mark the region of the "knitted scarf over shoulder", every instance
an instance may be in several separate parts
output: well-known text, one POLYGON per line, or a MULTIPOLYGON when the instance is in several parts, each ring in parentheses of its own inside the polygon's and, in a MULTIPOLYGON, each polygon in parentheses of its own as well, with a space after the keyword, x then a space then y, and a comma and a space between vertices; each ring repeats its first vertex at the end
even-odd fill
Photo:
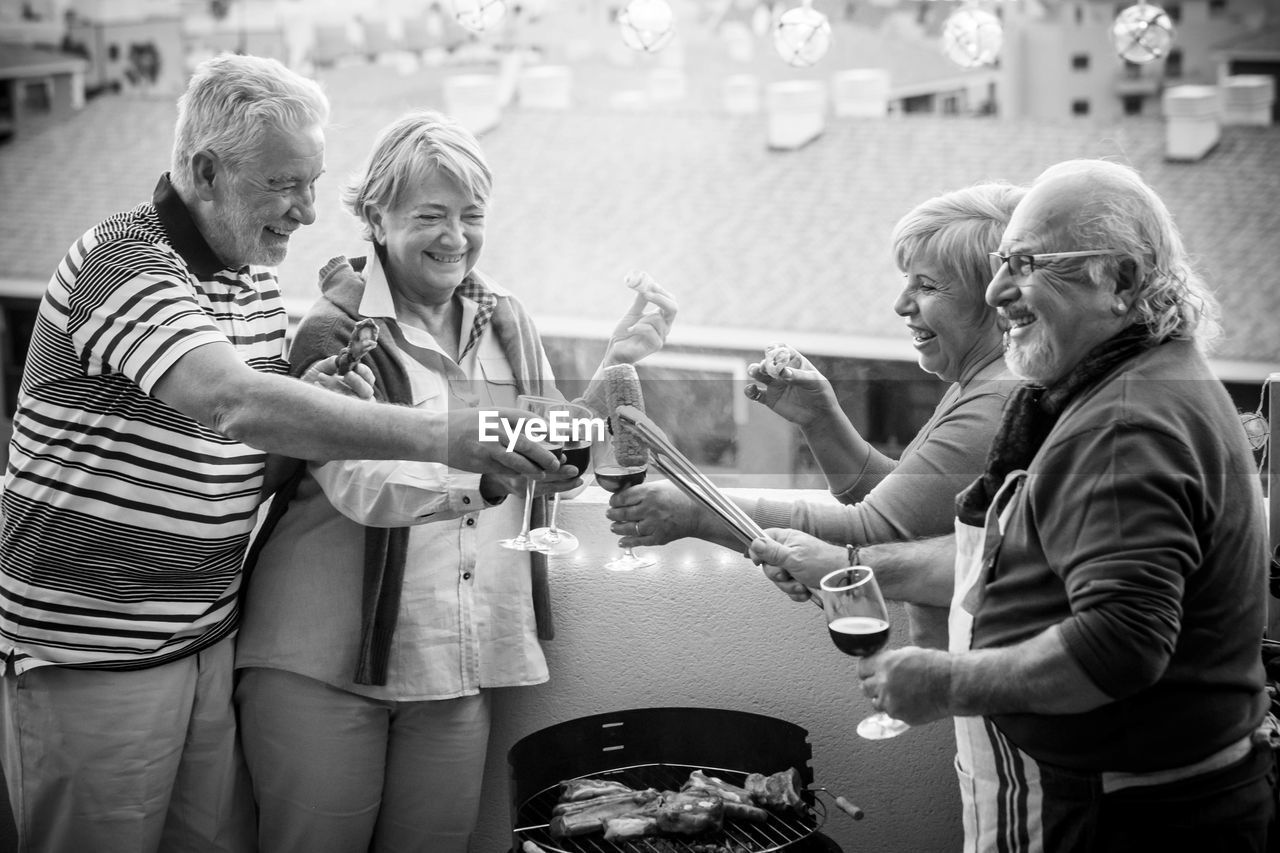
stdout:
POLYGON ((1116 368, 1152 346, 1147 325, 1134 324, 1090 351, 1063 379, 1048 387, 1025 383, 1019 385, 1008 398, 990 448, 983 474, 956 496, 956 516, 964 523, 981 527, 987 509, 1009 473, 1029 466, 1068 404, 1082 393, 1099 384, 1116 368))
MULTIPOLYGON (((410 528, 364 528, 365 537, 360 650, 354 679, 357 684, 384 685, 400 602, 410 528)), ((337 353, 346 344, 360 316, 358 311, 364 292, 363 270, 366 259, 337 257, 320 269, 321 297, 300 325, 290 348, 291 372, 298 377, 314 362, 337 353)), ((481 303, 489 325, 509 363, 521 394, 557 395, 553 383, 543 374, 544 350, 530 316, 513 296, 495 294, 477 271, 467 278, 462 292, 481 303)), ((379 343, 364 360, 375 376, 375 398, 381 403, 412 405, 410 379, 394 352, 393 336, 380 320, 379 343)), ((299 463, 292 477, 278 491, 245 561, 246 582, 263 546, 288 507, 305 472, 305 464, 299 463)), ((543 641, 553 639, 545 554, 531 552, 533 591, 538 637, 543 641)), ((535 501, 533 525, 541 525, 545 500, 535 501)), ((467 348, 475 344, 479 328, 473 328, 467 348)))

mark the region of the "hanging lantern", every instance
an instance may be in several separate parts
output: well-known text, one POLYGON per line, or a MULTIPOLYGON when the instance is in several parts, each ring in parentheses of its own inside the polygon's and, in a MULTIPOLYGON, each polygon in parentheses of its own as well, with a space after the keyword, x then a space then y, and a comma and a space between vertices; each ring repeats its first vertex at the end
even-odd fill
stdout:
POLYGON ((667 0, 632 0, 619 14, 617 20, 623 42, 633 50, 652 53, 662 49, 674 36, 674 14, 667 0))
POLYGON ((948 17, 944 24, 942 34, 942 49, 945 56, 957 65, 967 68, 974 68, 994 63, 999 53, 1003 40, 1003 28, 997 16, 990 12, 980 8, 969 6, 956 11, 948 17))
POLYGON ((1174 27, 1167 13, 1159 7, 1141 2, 1123 10, 1117 15, 1112 28, 1113 43, 1119 56, 1132 63, 1144 64, 1163 57, 1168 53, 1174 39, 1174 27))
POLYGON ((506 6, 503 0, 451 0, 454 17, 458 24, 469 31, 478 34, 483 33, 493 28, 502 20, 506 13, 506 6))
POLYGON ((796 67, 807 67, 816 63, 828 52, 831 41, 831 27, 826 16, 812 8, 812 0, 804 0, 803 6, 790 8, 779 17, 774 29, 774 46, 779 56, 790 65, 796 67))

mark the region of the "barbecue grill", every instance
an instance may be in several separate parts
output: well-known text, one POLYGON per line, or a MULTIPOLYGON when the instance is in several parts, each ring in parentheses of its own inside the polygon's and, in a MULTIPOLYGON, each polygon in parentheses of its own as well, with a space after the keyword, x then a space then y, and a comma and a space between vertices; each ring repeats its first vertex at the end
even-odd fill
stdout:
POLYGON ((626 710, 576 719, 545 728, 518 741, 508 752, 514 851, 518 853, 524 841, 532 841, 550 853, 646 853, 695 850, 697 845, 713 844, 732 845, 752 853, 840 853, 840 847, 820 832, 827 809, 813 794, 812 752, 805 729, 784 720, 746 712, 699 708, 651 708, 626 710), (766 823, 754 824, 726 819, 724 831, 714 837, 671 837, 606 841, 601 833, 557 839, 547 829, 564 780, 585 777, 615 780, 636 789, 678 790, 696 768, 740 787, 751 772, 769 774, 793 767, 800 773, 808 813, 801 815, 772 815, 766 823))

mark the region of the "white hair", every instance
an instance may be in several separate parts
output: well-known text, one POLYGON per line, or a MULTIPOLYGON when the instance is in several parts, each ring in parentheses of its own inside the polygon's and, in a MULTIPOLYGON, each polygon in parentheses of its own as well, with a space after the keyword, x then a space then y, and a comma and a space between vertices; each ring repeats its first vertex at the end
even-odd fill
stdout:
POLYGON ((434 170, 441 169, 482 204, 487 202, 492 188, 492 172, 475 136, 452 118, 435 111, 418 111, 400 117, 382 130, 362 171, 353 177, 341 192, 342 204, 362 222, 365 238, 372 241, 370 210, 374 208, 396 208, 408 188, 419 183, 434 170))
POLYGON ((318 83, 289 69, 277 60, 253 56, 223 54, 199 64, 179 101, 172 160, 171 181, 181 189, 190 189, 191 181, 189 166, 194 155, 201 151, 211 151, 231 168, 240 167, 269 129, 297 129, 325 126, 329 116, 329 101, 318 83))
POLYGON ((1034 182, 1033 186, 1052 179, 1071 176, 1085 179, 1093 191, 1066 227, 1073 244, 1088 248, 1110 248, 1118 254, 1087 259, 1085 268, 1092 282, 1115 281, 1119 276, 1121 264, 1128 259, 1136 265, 1135 318, 1149 327, 1151 340, 1158 342, 1174 339, 1191 340, 1206 350, 1221 332, 1219 304, 1204 280, 1195 269, 1170 211, 1158 195, 1133 168, 1108 160, 1069 160, 1047 168, 1034 182))

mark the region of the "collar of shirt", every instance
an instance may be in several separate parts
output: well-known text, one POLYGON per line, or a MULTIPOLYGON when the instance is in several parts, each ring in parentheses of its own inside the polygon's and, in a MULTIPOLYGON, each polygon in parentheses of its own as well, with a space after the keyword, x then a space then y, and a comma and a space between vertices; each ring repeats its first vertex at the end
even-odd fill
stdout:
POLYGON ((167 171, 160 178, 153 192, 153 204, 171 245, 192 272, 202 280, 211 280, 220 270, 231 270, 240 279, 249 280, 248 267, 231 268, 224 265, 202 235, 188 209, 171 182, 167 171))
MULTIPOLYGON (((425 330, 399 322, 385 268, 376 252, 371 252, 364 270, 365 288, 358 310, 361 316, 380 318, 386 321, 399 341, 410 365, 415 364, 428 370, 409 369, 409 374, 415 401, 438 394, 441 377, 445 380, 453 397, 464 404, 476 405, 478 401, 473 382, 477 377, 477 359, 483 346, 474 347, 457 363, 447 354, 433 335, 425 330)), ((469 330, 474 324, 478 309, 476 302, 456 292, 462 311, 460 329, 469 330)))

